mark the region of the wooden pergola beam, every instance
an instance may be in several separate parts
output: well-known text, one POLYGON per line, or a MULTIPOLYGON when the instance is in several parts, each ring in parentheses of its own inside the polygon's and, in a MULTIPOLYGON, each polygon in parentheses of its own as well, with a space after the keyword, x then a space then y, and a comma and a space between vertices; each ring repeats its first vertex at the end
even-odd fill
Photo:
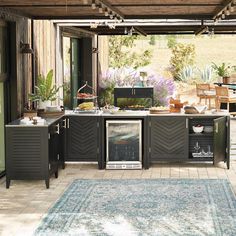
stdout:
POLYGON ((234 4, 234 0, 226 0, 222 3, 224 4, 220 7, 218 9, 215 13, 213 17, 213 19, 216 19, 226 7, 230 4, 234 4))
POLYGON ((147 34, 142 28, 138 26, 135 26, 133 27, 136 32, 141 35, 146 36, 147 36, 147 34))

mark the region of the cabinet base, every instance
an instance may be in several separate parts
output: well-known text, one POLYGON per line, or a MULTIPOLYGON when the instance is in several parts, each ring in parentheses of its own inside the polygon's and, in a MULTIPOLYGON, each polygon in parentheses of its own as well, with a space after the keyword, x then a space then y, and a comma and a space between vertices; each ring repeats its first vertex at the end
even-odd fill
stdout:
POLYGON ((134 161, 132 162, 107 162, 106 167, 106 169, 142 169, 142 163, 138 161, 134 161))

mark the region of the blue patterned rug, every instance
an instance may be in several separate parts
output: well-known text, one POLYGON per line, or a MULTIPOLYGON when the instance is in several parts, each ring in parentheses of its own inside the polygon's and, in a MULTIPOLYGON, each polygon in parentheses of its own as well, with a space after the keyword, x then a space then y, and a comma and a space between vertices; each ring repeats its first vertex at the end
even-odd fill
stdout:
POLYGON ((35 232, 37 236, 41 235, 44 236, 48 235, 59 236, 65 235, 92 236, 166 236, 176 236, 180 235, 191 236, 236 236, 236 200, 228 181, 223 179, 219 180, 212 179, 208 180, 190 179, 138 179, 134 180, 75 180, 56 203, 49 211, 35 232))

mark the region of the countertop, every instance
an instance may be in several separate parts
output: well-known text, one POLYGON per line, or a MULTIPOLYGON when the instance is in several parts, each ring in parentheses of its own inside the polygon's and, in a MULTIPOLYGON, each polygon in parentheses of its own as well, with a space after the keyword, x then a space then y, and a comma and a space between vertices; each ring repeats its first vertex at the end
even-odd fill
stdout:
POLYGON ((104 114, 101 110, 95 113, 78 113, 74 112, 71 110, 65 112, 65 114, 60 117, 56 118, 46 118, 44 124, 40 123, 36 124, 37 125, 31 124, 21 124, 21 119, 16 120, 6 125, 6 127, 47 127, 63 117, 64 116, 88 116, 111 117, 144 117, 148 116, 153 117, 168 116, 173 116, 180 117, 178 116, 191 117, 206 117, 213 116, 211 117, 220 116, 227 116, 231 115, 229 113, 224 111, 212 113, 211 111, 206 111, 205 114, 185 114, 184 112, 178 113, 168 113, 150 114, 149 111, 128 111, 130 110, 123 111, 119 111, 113 114, 105 113, 104 114))

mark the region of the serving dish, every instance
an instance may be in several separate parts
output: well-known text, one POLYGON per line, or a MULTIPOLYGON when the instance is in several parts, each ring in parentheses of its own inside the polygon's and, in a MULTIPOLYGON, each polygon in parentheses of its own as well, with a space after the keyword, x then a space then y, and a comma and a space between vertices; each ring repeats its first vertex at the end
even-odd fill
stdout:
POLYGON ((194 132, 195 133, 199 133, 203 132, 204 126, 192 126, 192 128, 194 132))

